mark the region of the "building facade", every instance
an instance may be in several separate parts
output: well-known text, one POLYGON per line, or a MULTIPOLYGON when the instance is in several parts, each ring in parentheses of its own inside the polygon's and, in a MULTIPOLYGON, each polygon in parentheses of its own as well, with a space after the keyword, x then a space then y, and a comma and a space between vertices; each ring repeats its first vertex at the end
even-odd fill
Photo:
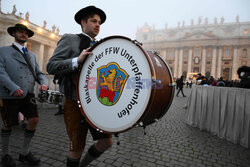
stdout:
POLYGON ((218 78, 222 77, 226 80, 238 80, 237 69, 242 66, 250 66, 250 22, 239 22, 239 16, 237 16, 235 22, 231 23, 224 23, 224 17, 218 22, 216 17, 213 23, 208 23, 208 17, 202 22, 201 16, 198 20, 198 24, 196 26, 192 19, 190 25, 185 26, 185 22, 178 22, 178 27, 174 28, 168 28, 166 24, 165 29, 155 29, 154 26, 150 26, 144 23, 143 27, 138 29, 136 33, 136 38, 138 41, 143 43, 143 48, 147 50, 156 50, 160 55, 168 64, 172 72, 173 78, 178 78, 182 75, 186 76, 191 73, 201 73, 207 77, 213 76, 214 78, 218 78))

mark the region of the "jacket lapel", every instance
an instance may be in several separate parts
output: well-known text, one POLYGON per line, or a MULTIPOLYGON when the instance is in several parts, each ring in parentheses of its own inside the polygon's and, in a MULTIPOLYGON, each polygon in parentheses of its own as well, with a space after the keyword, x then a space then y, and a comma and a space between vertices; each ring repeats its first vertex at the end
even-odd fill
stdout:
POLYGON ((18 61, 22 63, 27 64, 25 60, 21 54, 22 53, 20 53, 16 51, 15 51, 13 55, 14 58, 18 61))
POLYGON ((12 45, 12 47, 15 51, 13 55, 15 59, 19 61, 20 62, 24 63, 24 64, 28 65, 25 59, 24 60, 24 56, 26 56, 30 62, 32 66, 33 70, 34 69, 33 65, 32 61, 33 62, 30 55, 28 51, 27 50, 27 55, 25 55, 14 45, 12 45))

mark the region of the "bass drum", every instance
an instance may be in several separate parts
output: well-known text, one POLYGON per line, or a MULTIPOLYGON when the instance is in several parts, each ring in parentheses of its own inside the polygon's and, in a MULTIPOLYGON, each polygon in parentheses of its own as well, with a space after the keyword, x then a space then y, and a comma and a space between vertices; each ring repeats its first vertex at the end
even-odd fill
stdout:
POLYGON ((173 79, 170 69, 164 60, 154 51, 145 51, 137 41, 133 41, 126 37, 120 36, 111 36, 102 40, 91 48, 93 55, 89 55, 79 73, 77 90, 79 106, 83 115, 92 127, 104 133, 118 133, 126 131, 135 126, 146 126, 162 118, 166 113, 172 102, 174 95, 173 79))

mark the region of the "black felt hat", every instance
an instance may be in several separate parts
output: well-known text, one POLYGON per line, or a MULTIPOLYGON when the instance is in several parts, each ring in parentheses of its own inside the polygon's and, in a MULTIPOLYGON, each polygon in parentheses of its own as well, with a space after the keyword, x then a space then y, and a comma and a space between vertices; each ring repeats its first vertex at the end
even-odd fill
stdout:
POLYGON ((35 33, 31 30, 27 28, 28 27, 22 24, 17 24, 13 27, 9 27, 7 30, 10 35, 13 36, 13 32, 17 30, 18 29, 22 29, 27 31, 28 32, 28 36, 29 38, 33 36, 34 34, 35 33))
POLYGON ((74 19, 75 17, 75 21, 79 24, 81 24, 81 21, 84 16, 85 16, 89 13, 94 13, 99 15, 101 19, 101 24, 105 22, 106 18, 106 15, 104 11, 94 6, 89 6, 84 8, 83 8, 76 13, 74 19))

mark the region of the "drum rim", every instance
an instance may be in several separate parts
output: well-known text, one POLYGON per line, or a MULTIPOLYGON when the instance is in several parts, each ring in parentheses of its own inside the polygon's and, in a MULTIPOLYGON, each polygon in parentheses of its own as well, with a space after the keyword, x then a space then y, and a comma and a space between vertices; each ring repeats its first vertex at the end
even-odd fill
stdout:
MULTIPOLYGON (((82 69, 82 65, 80 69, 78 69, 78 71, 76 88, 77 100, 78 106, 81 112, 81 113, 87 122, 95 129, 100 132, 108 134, 116 134, 121 133, 127 131, 135 126, 139 125, 140 122, 145 115, 146 114, 149 112, 150 107, 152 104, 154 96, 151 96, 155 94, 155 90, 153 89, 151 89, 150 95, 147 106, 146 105, 144 113, 140 116, 140 117, 136 123, 132 126, 120 131, 114 132, 106 131, 95 126, 89 119, 85 113, 83 109, 82 104, 80 99, 79 90, 79 80, 82 69)), ((149 56, 147 52, 142 47, 140 44, 135 42, 135 40, 131 40, 130 38, 124 36, 118 35, 112 35, 114 36, 109 36, 104 38, 99 41, 89 49, 90 52, 100 44, 110 39, 121 38, 129 41, 133 43, 137 46, 138 46, 145 56, 148 62, 150 69, 152 77, 153 78, 156 76, 154 67, 152 61, 149 56)))
MULTIPOLYGON (((173 85, 171 91, 171 97, 170 95, 171 99, 169 101, 168 105, 164 110, 164 111, 159 119, 161 119, 166 113, 170 107, 173 101, 174 97, 175 90, 173 85)), ((171 71, 169 66, 164 59, 160 56, 158 52, 152 50, 148 50, 153 52, 157 53, 156 54, 159 58, 160 59, 161 59, 166 66, 169 72, 170 77, 171 81, 171 83, 174 83, 173 78, 172 71, 171 71)))
MULTIPOLYGON (((164 116, 170 107, 173 101, 175 93, 174 95, 175 91, 175 89, 173 85, 172 84, 171 94, 171 98, 169 102, 167 108, 166 106, 165 110, 162 115, 161 118, 164 116)), ((167 67, 170 73, 171 83, 173 84, 174 83, 173 78, 172 71, 171 71, 169 66, 163 58, 159 55, 158 56, 164 63, 167 67)))

